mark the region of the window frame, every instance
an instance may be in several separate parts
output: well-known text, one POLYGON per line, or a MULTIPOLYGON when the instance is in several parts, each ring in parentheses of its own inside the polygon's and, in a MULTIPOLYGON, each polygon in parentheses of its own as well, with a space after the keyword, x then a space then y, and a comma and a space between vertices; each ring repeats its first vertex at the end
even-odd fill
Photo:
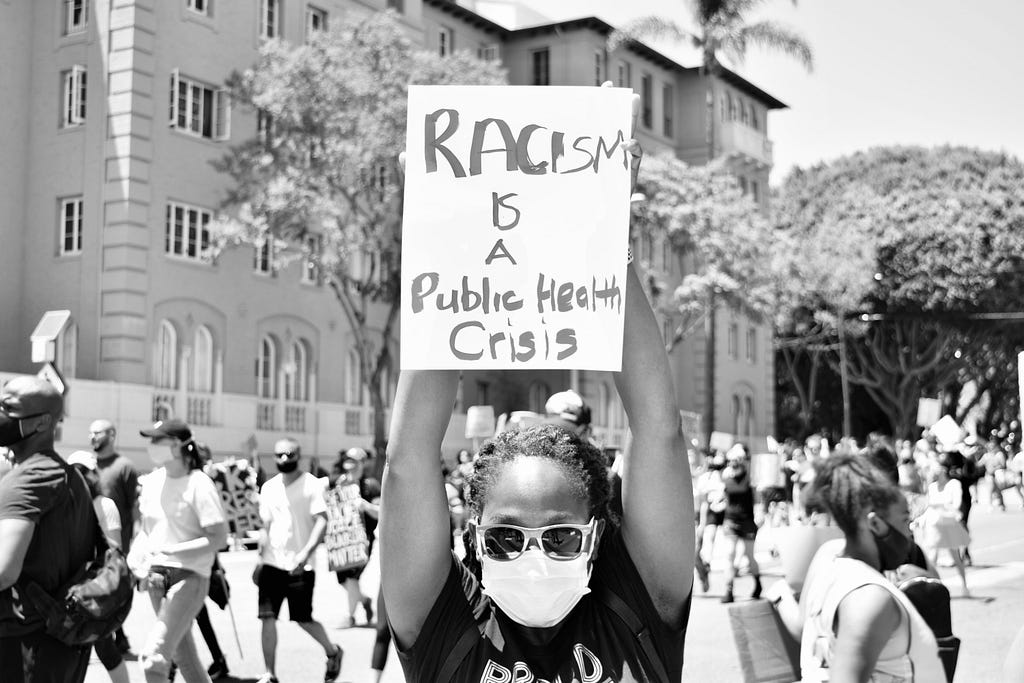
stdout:
POLYGON ((256 384, 256 395, 258 399, 268 400, 277 398, 277 342, 271 334, 264 334, 260 339, 256 362, 255 374, 256 384))
POLYGON ((546 46, 530 51, 531 77, 531 85, 538 86, 546 86, 551 85, 551 62, 550 47, 546 46))
POLYGON ((179 69, 175 68, 171 72, 170 88, 169 127, 191 137, 220 142, 230 140, 231 99, 228 91, 199 80, 181 75, 179 69), (209 104, 211 108, 209 115, 209 134, 206 133, 206 117, 207 91, 209 92, 209 104), (198 90, 199 98, 195 97, 198 90))
POLYGON ((643 72, 641 76, 641 123, 644 128, 648 130, 653 130, 653 77, 651 73, 647 72, 643 72))
POLYGON ((455 30, 451 27, 443 24, 439 26, 438 37, 438 52, 439 56, 444 57, 451 56, 455 50, 455 30))
POLYGON ((625 60, 620 60, 618 64, 618 87, 632 88, 632 74, 631 63, 625 60))
POLYGON ((88 26, 89 0, 62 0, 63 16, 63 35, 68 36, 84 32, 88 26), (79 22, 74 22, 76 4, 80 7, 79 12, 79 22))
POLYGON ((206 325, 200 324, 196 328, 193 334, 193 344, 191 358, 191 366, 189 375, 190 391, 201 393, 213 393, 215 383, 214 378, 215 366, 213 334, 206 325))
POLYGON ((302 274, 299 281, 304 284, 318 286, 322 284, 323 278, 321 266, 313 256, 317 257, 321 254, 323 246, 322 234, 308 233, 303 236, 303 250, 304 254, 302 274))
POLYGON ((177 347, 177 330, 171 321, 165 318, 160 321, 157 330, 157 337, 154 347, 154 372, 153 383, 154 387, 162 389, 177 389, 177 364, 178 360, 177 347))
POLYGON ((201 16, 207 17, 211 16, 210 6, 211 4, 211 0, 185 0, 185 5, 187 10, 201 16))
POLYGON ((80 255, 82 250, 83 212, 84 204, 83 195, 75 195, 60 199, 59 217, 60 225, 59 253, 61 256, 80 255), (70 217, 72 223, 70 235, 68 231, 68 221, 70 217), (71 248, 66 247, 70 236, 71 248), (68 214, 68 208, 72 209, 71 217, 68 214))
POLYGON ((173 259, 204 264, 212 264, 212 256, 210 252, 212 240, 209 225, 213 218, 213 212, 196 205, 171 200, 167 200, 165 214, 164 254, 173 259), (181 222, 178 226, 177 211, 181 211, 181 222), (190 219, 194 214, 195 218, 194 224, 190 219), (180 244, 180 251, 176 246, 180 244))
POLYGON ((671 139, 674 135, 674 107, 675 103, 674 86, 669 83, 662 83, 662 90, 663 117, 662 126, 662 134, 666 137, 671 139))
POLYGON ((728 327, 727 336, 727 352, 730 360, 738 360, 738 355, 739 351, 738 346, 738 324, 735 322, 730 322, 728 327))
POLYGON ((500 43, 482 43, 478 48, 477 53, 478 59, 489 62, 496 61, 500 61, 500 43))
POLYGON ((752 364, 756 363, 757 345, 757 329, 752 325, 748 327, 746 337, 746 354, 745 354, 747 362, 752 364))
POLYGON ((276 38, 281 38, 282 26, 281 13, 282 15, 282 4, 281 0, 260 0, 258 22, 258 34, 260 39, 270 40, 276 38))
POLYGON ((305 11, 305 34, 304 39, 307 44, 310 42, 316 33, 320 33, 328 30, 328 11, 315 5, 307 4, 305 11), (316 28, 313 24, 319 17, 320 26, 316 28))
POLYGON ((277 269, 274 264, 274 257, 277 251, 273 236, 267 235, 263 243, 254 247, 254 257, 253 270, 254 274, 265 277, 276 277, 277 269))
POLYGON ((601 86, 605 79, 603 78, 604 70, 604 52, 597 48, 594 52, 594 66, 595 86, 601 86))
POLYGON ((79 127, 85 124, 87 112, 86 106, 87 102, 87 72, 84 66, 77 64, 62 72, 61 101, 62 105, 61 120, 61 128, 66 129, 79 127))

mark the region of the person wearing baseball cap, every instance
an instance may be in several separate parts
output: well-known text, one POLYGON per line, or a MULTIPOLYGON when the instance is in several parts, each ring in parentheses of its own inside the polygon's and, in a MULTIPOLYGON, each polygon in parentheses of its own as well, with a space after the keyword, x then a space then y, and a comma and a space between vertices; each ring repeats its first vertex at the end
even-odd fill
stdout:
POLYGON ((39 680, 84 681, 91 646, 71 647, 47 635, 43 617, 23 592, 13 590, 14 585, 33 581, 53 597, 94 556, 96 527, 93 517, 91 497, 81 477, 67 477, 67 465, 54 449, 55 431, 63 412, 63 397, 49 382, 34 376, 19 376, 8 381, 0 391, 0 445, 10 449, 15 466, 0 482, 0 681, 39 680))
MULTIPOLYGON (((381 488, 379 480, 366 475, 366 466, 369 455, 366 450, 360 447, 353 447, 339 452, 339 459, 334 466, 335 471, 340 470, 340 475, 335 483, 335 487, 346 487, 352 490, 353 496, 358 502, 360 512, 369 542, 367 556, 372 551, 378 519, 381 488)), ((337 580, 345 589, 348 597, 349 615, 346 621, 346 625, 354 625, 354 618, 358 606, 363 605, 367 625, 372 623, 374 614, 372 599, 362 593, 359 580, 365 568, 364 564, 363 566, 336 572, 337 580)))
POLYGON ((140 478, 140 536, 133 545, 129 560, 134 572, 143 578, 160 623, 151 630, 139 658, 148 683, 166 682, 173 660, 187 681, 210 681, 207 672, 201 663, 191 634, 191 626, 203 606, 208 591, 211 571, 217 551, 226 544, 228 531, 219 493, 211 479, 203 472, 201 455, 188 425, 177 418, 155 422, 152 427, 139 432, 151 441, 147 450, 156 470, 140 478))
POLYGON ((572 432, 582 437, 589 431, 591 424, 591 410, 578 393, 572 390, 566 390, 554 394, 548 399, 545 405, 546 416, 542 423, 554 425, 572 432))

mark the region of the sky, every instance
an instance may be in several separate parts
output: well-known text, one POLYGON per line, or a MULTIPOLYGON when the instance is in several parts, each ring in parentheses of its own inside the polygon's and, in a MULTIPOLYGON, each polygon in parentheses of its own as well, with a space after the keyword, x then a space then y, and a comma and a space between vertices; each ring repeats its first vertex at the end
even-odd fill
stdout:
MULTIPOLYGON (((1024 0, 801 0, 796 8, 789 0, 768 0, 752 18, 772 19, 796 29, 810 42, 816 56, 812 74, 786 58, 751 49, 744 64, 734 70, 790 106, 769 116, 769 136, 774 142, 773 184, 779 184, 793 166, 806 166, 874 146, 957 144, 1010 153, 1024 160, 1024 0)), ((632 18, 654 14, 689 23, 689 1, 681 0, 519 0, 556 20, 595 14, 618 26, 632 18)), ((686 65, 697 65, 693 52, 665 43, 651 45, 686 65)))

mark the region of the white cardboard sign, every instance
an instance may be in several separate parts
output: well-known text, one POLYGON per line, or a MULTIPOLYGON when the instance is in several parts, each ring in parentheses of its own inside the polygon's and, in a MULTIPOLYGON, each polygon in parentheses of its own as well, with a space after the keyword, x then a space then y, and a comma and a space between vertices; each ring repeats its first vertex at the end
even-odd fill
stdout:
POLYGON ((621 144, 630 137, 632 92, 628 89, 583 87, 410 86, 409 94, 402 260, 401 367, 424 369, 509 369, 544 368, 621 370, 629 209, 629 159, 621 144))

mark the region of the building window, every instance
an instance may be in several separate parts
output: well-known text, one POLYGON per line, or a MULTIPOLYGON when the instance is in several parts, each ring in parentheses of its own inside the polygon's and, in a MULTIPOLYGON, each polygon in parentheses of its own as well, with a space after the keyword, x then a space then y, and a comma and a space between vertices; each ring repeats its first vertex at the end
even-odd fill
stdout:
POLYGON ((56 352, 55 365, 66 379, 76 377, 77 369, 77 349, 78 327, 73 321, 68 320, 56 338, 56 352))
POLYGON ((81 252, 82 242, 82 225, 83 201, 82 196, 61 199, 60 213, 61 217, 61 230, 60 251, 61 255, 77 254, 81 252))
POLYGON ((738 106, 740 111, 740 118, 742 123, 749 126, 750 125, 749 112, 747 105, 743 100, 739 100, 738 106))
POLYGON ((439 44, 438 42, 439 55, 443 57, 448 56, 454 53, 454 30, 449 27, 441 26, 439 33, 439 44))
POLYGON ((731 406, 732 427, 731 431, 734 436, 739 436, 741 405, 740 397, 734 394, 732 397, 731 406))
POLYGON ((618 87, 632 88, 631 71, 631 64, 621 60, 618 65, 618 87))
POLYGON ((186 8, 201 15, 209 16, 210 3, 209 0, 186 0, 186 8))
POLYGON ((181 76, 176 68, 171 74, 170 95, 170 126, 184 132, 209 139, 226 140, 230 135, 230 98, 228 92, 181 76))
POLYGON ((738 180, 741 191, 745 196, 748 191, 748 183, 746 177, 740 176, 738 180))
POLYGON ((211 217, 211 212, 192 206, 172 202, 167 204, 165 228, 165 254, 201 262, 210 262, 210 233, 208 227, 211 217))
POLYGON ((604 64, 604 56, 602 50, 597 50, 594 54, 594 70, 595 86, 601 86, 604 80, 603 76, 604 70, 603 66, 604 64))
POLYGON ((312 234, 308 234, 303 237, 305 258, 304 260, 301 281, 306 284, 321 284, 320 256, 321 258, 322 240, 320 235, 312 234))
POLYGON ((542 49, 531 52, 532 68, 532 85, 550 85, 550 52, 547 47, 542 49))
POLYGON ((275 273, 274 259, 275 253, 274 240, 272 236, 267 235, 262 242, 255 247, 254 258, 254 271, 259 274, 270 275, 275 273))
POLYGON ((213 389, 214 361, 213 337, 206 325, 199 325, 196 329, 193 337, 192 364, 189 390, 204 393, 211 393, 213 389))
POLYGON ((722 95, 719 100, 720 117, 722 122, 727 121, 727 116, 728 108, 726 95, 722 95))
POLYGON ((642 77, 641 82, 642 116, 642 125, 649 130, 653 125, 653 80, 650 74, 645 73, 642 77))
POLYGON ((672 85, 664 84, 662 93, 663 107, 663 135, 671 138, 674 134, 674 89, 672 85))
POLYGON ((757 181, 751 180, 750 183, 751 194, 754 202, 759 203, 760 199, 759 184, 757 181))
POLYGON ((261 338, 256 367, 256 374, 257 394, 258 398, 276 398, 276 384, 275 380, 277 356, 276 342, 269 334, 261 338))
POLYGON ((671 274, 673 259, 673 252, 671 240, 668 237, 662 240, 662 269, 667 273, 671 274))
POLYGON ((744 427, 745 435, 748 441, 755 433, 756 423, 754 413, 754 405, 752 397, 746 396, 744 399, 744 427))
POLYGON ((345 369, 345 402, 349 405, 363 405, 363 388, 361 366, 360 358, 358 353, 355 349, 351 349, 346 356, 345 369))
POLYGON ((307 6, 306 11, 305 39, 307 43, 311 41, 316 33, 322 32, 327 30, 328 13, 324 10, 313 6, 307 6))
POLYGON ((529 410, 544 416, 546 410, 545 406, 548 399, 551 395, 550 387, 545 383, 540 381, 536 381, 529 387, 528 400, 529 410))
POLYGON ((759 130, 760 128, 759 116, 754 104, 751 102, 749 109, 750 123, 751 127, 755 130, 759 130))
POLYGON ((393 9, 399 13, 404 13, 405 5, 404 0, 387 0, 386 5, 387 9, 393 9))
POLYGON ((727 95, 729 115, 729 120, 733 121, 737 120, 738 116, 737 111, 737 100, 729 93, 727 95))
POLYGON ((260 10, 259 25, 260 37, 269 39, 280 37, 281 27, 281 0, 260 0, 260 10))
POLYGON ((176 387, 177 361, 177 338, 175 328, 171 322, 165 319, 160 322, 157 334, 156 346, 154 356, 154 385, 158 388, 172 389, 176 387))
POLYGON ((301 339, 291 343, 290 353, 291 357, 285 372, 285 399, 292 401, 308 401, 308 379, 309 365, 307 347, 301 339))
POLYGON ((275 125, 273 116, 263 109, 257 110, 257 137, 264 149, 269 150, 274 146, 275 134, 275 125))
POLYGON ((478 58, 484 61, 498 61, 500 58, 500 52, 499 45, 493 43, 491 44, 482 44, 478 49, 478 58))
POLYGON ((738 358, 738 325, 735 323, 730 323, 728 330, 728 336, 727 340, 728 350, 728 355, 730 359, 735 360, 738 358))
POLYGON ((478 380, 476 382, 476 401, 475 405, 490 405, 490 398, 489 393, 490 383, 486 381, 478 380))
POLYGON ((64 33, 67 35, 83 31, 87 25, 88 11, 88 0, 63 0, 64 26, 64 33))
POLYGON ((757 338, 756 329, 752 326, 748 328, 746 338, 746 360, 750 363, 756 362, 756 354, 757 338))
POLYGON ((85 66, 76 65, 62 73, 62 115, 61 124, 63 128, 75 127, 84 124, 86 116, 86 92, 87 82, 85 66))

